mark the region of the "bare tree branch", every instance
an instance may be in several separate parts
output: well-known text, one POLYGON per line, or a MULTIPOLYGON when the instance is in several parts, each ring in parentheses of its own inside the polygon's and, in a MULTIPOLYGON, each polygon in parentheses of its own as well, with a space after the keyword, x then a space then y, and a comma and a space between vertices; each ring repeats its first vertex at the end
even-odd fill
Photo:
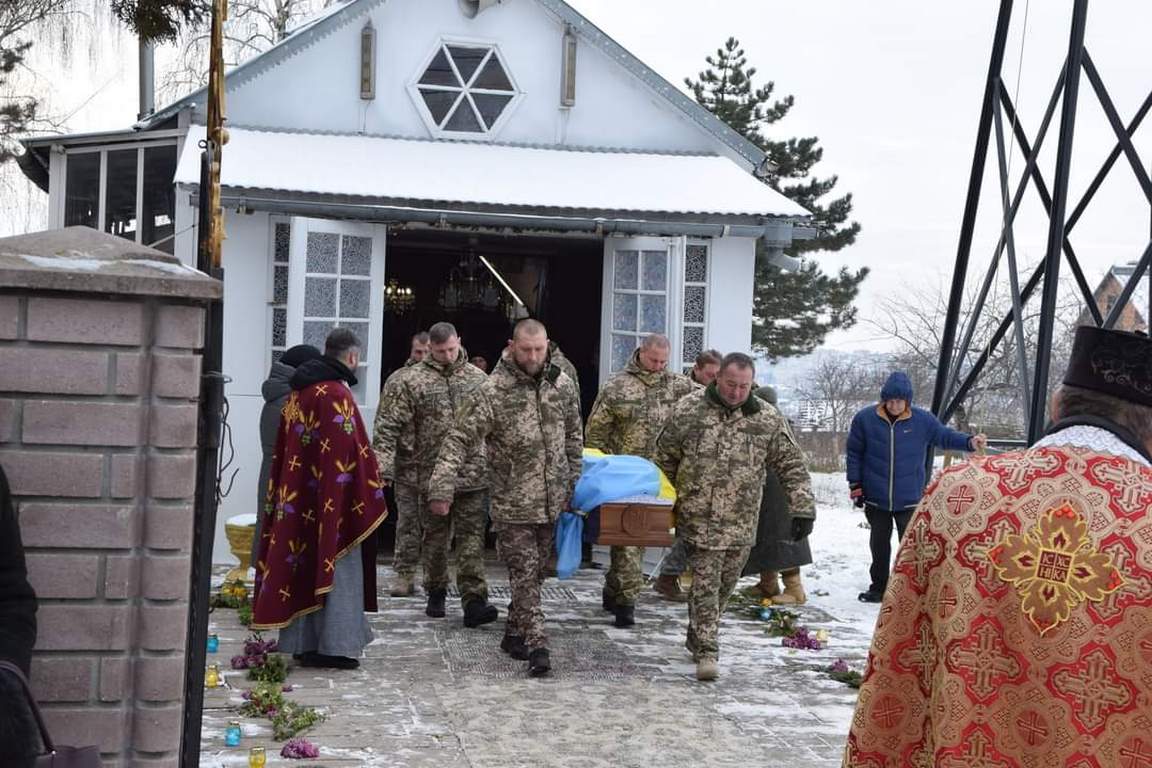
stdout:
MULTIPOLYGON (((324 0, 230 0, 228 20, 224 30, 224 59, 227 67, 234 67, 268 49, 285 38, 292 24, 318 11, 327 4, 324 0)), ((209 39, 207 23, 186 28, 177 41, 180 53, 175 64, 160 75, 159 93, 163 99, 174 100, 206 84, 209 39)))

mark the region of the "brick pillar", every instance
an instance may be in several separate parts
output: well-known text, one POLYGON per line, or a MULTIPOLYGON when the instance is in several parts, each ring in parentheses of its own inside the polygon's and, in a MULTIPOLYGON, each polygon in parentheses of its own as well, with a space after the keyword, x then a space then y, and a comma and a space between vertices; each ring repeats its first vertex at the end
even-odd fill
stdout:
POLYGON ((110 287, 89 274, 12 275, 4 270, 0 239, 0 460, 10 480, 26 548, 29 577, 39 597, 38 634, 31 679, 54 739, 65 745, 99 744, 106 766, 177 766, 180 743, 196 461, 197 403, 206 298, 219 295, 219 284, 192 270, 180 280, 115 279, 110 287), (70 292, 42 288, 57 283, 70 292))

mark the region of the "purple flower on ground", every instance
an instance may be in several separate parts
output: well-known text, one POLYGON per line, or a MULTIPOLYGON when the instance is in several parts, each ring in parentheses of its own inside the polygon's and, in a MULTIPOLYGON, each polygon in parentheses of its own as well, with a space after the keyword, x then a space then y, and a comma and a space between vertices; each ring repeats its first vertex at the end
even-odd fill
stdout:
POLYGON ((293 690, 293 686, 289 684, 286 684, 282 686, 282 692, 290 692, 293 690))
POLYGON ((847 663, 842 659, 838 659, 829 667, 828 671, 835 673, 847 673, 850 669, 847 663))
POLYGON ((782 645, 791 648, 809 650, 820 650, 824 648, 824 644, 812 634, 808 631, 807 627, 799 627, 793 635, 782 639, 782 645))
POLYGON ((247 660, 245 656, 239 655, 231 657, 231 667, 236 670, 245 669, 247 668, 247 660))
POLYGON ((282 757, 294 759, 312 758, 316 758, 320 756, 318 748, 310 742, 302 738, 292 738, 285 744, 280 753, 282 757))

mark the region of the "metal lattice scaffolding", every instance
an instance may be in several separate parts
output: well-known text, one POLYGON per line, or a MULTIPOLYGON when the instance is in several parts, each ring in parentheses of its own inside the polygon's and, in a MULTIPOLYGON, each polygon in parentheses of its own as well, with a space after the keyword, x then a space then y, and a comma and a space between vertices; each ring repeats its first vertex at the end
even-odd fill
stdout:
MULTIPOLYGON (((1013 0, 1001 0, 983 97, 931 408, 942 421, 948 421, 962 404, 1001 343, 1012 331, 1029 445, 1043 434, 1061 265, 1067 266, 1092 322, 1107 329, 1114 326, 1152 262, 1151 237, 1115 304, 1102 315, 1069 236, 1122 154, 1135 175, 1152 215, 1152 181, 1131 140, 1152 107, 1152 91, 1128 123, 1124 124, 1084 43, 1089 0, 1074 0, 1067 53, 1035 138, 1030 141, 1018 118, 1017 110, 1002 74, 1008 32, 1013 16, 1013 0), (1069 180, 1081 81, 1086 79, 1115 135, 1115 145, 1074 207, 1069 205, 1069 180), (980 205, 989 145, 995 141, 1003 226, 969 316, 961 329, 961 320, 977 214, 980 205), (1014 231, 1018 211, 1029 186, 1033 187, 1049 220, 1044 258, 1024 280, 1018 268, 1014 231), (994 311, 986 303, 998 271, 1007 268, 1012 308, 1000 318, 992 337, 969 364, 976 327, 994 311), (1059 105, 1055 170, 1049 187, 1037 161, 1059 105), (1024 309, 1040 287, 1041 295, 1034 352, 1030 357, 1024 339, 1024 309), (1013 139, 1027 162, 1014 187, 1007 159, 1013 139), (1011 139, 1006 136, 1005 124, 1010 125, 1011 139)), ((1152 295, 1149 291, 1148 317, 1152 318, 1152 295)))

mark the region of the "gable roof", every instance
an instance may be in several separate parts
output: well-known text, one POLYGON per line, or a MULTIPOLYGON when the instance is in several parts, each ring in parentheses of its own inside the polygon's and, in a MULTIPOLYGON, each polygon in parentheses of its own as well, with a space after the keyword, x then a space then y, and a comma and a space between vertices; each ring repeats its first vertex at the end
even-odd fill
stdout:
MULTIPOLYGON (((578 36, 595 46, 698 126, 745 159, 757 171, 767 158, 762 150, 649 67, 563 0, 533 0, 574 30, 578 36)), ((225 86, 228 91, 248 82, 287 59, 299 54, 315 43, 364 15, 386 0, 351 0, 342 5, 335 5, 306 21, 290 32, 289 36, 264 52, 230 70, 225 76, 225 86)), ((135 124, 137 129, 147 129, 204 100, 207 88, 202 87, 135 124)))

